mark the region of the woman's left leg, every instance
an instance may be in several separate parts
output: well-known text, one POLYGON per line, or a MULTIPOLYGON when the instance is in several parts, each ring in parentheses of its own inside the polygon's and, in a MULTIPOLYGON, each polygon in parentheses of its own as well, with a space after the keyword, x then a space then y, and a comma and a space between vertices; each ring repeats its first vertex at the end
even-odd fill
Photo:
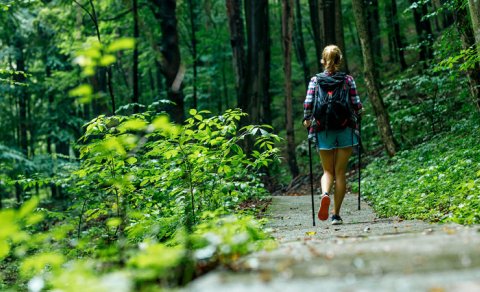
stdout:
POLYGON ((353 147, 348 147, 344 148, 337 148, 335 151, 335 180, 334 203, 334 215, 340 215, 340 210, 346 191, 346 173, 348 162, 353 150, 353 147))

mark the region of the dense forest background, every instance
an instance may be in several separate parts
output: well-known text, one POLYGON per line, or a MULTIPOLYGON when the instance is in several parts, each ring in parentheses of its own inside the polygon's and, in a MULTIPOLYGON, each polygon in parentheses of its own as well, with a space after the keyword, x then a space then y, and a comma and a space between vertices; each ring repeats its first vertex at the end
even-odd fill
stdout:
MULTIPOLYGON (((480 75, 480 5, 472 0, 381 1, 343 0, 205 0, 201 1, 147 0, 19 0, 0 3, 0 210, 0 256, 2 271, 0 289, 31 286, 63 289, 79 279, 110 290, 104 280, 110 276, 127 289, 184 284, 220 263, 227 263, 241 254, 273 245, 256 218, 262 204, 247 204, 277 190, 287 192, 290 182, 308 174, 306 131, 301 124, 307 84, 311 77, 322 70, 320 59, 324 45, 337 44, 344 50, 344 70, 354 77, 365 109, 362 121, 362 150, 367 171, 364 181, 366 196, 380 214, 439 221, 450 220, 466 224, 480 222, 480 151, 479 147, 480 75)), ((317 158, 314 167, 320 172, 317 158)))

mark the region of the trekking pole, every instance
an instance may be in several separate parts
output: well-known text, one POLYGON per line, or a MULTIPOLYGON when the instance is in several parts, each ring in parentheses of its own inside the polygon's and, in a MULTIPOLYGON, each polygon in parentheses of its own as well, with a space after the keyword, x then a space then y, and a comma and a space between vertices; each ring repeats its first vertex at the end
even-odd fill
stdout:
POLYGON ((307 132, 307 136, 309 152, 309 160, 310 176, 311 192, 311 196, 312 214, 313 226, 315 226, 315 220, 314 201, 314 196, 313 177, 312 156, 311 149, 311 141, 309 137, 308 136, 309 132, 310 132, 308 127, 307 132))
POLYGON ((361 119, 359 119, 359 128, 358 147, 358 189, 358 210, 362 209, 361 208, 361 166, 361 119))

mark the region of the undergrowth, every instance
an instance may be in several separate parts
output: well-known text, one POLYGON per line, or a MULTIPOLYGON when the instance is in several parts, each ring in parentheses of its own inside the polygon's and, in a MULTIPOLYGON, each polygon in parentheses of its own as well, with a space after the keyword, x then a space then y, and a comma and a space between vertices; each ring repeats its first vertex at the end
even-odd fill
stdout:
POLYGON ((462 120, 449 131, 435 136, 430 140, 410 150, 404 150, 391 159, 385 158, 377 159, 367 167, 362 181, 363 193, 368 201, 380 216, 399 216, 406 219, 420 219, 435 222, 454 222, 462 224, 471 224, 480 223, 480 128, 478 118, 462 120))

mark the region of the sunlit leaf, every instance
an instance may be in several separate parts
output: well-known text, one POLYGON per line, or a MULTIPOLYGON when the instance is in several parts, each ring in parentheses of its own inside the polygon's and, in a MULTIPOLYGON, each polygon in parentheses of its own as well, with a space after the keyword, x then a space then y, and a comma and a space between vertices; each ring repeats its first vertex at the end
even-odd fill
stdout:
POLYGON ((116 60, 115 56, 108 54, 109 55, 104 55, 100 60, 100 62, 99 62, 101 66, 108 66, 114 63, 116 60))
POLYGON ((39 198, 35 196, 36 197, 33 197, 29 200, 23 204, 19 211, 18 215, 21 219, 22 218, 33 212, 33 210, 37 207, 39 202, 39 198))
POLYGON ((69 91, 69 96, 74 97, 90 96, 93 92, 93 90, 91 86, 87 84, 82 84, 73 89, 69 91))
POLYGON ((135 44, 135 40, 132 38, 121 38, 117 40, 116 40, 108 46, 107 51, 109 52, 113 52, 121 50, 132 49, 134 48, 135 44))
POLYGON ((10 250, 10 246, 6 240, 0 240, 0 260, 2 260, 9 254, 10 250))
POLYGON ((137 162, 137 158, 136 158, 132 156, 132 157, 127 158, 126 161, 127 163, 131 165, 136 163, 137 162))

